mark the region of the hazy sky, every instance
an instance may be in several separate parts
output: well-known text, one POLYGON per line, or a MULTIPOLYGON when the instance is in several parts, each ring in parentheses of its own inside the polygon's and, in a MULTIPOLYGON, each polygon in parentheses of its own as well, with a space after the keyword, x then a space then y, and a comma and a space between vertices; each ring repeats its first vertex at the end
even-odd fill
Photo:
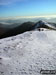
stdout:
POLYGON ((49 15, 56 15, 56 0, 0 0, 0 17, 8 17, 12 16, 10 17, 19 16, 36 16, 49 15))

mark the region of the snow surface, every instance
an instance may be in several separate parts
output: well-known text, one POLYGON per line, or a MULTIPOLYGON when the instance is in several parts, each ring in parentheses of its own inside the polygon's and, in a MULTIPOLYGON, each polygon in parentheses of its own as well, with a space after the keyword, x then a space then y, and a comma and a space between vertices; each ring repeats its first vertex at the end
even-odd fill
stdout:
POLYGON ((52 24, 47 23, 49 22, 43 21, 39 21, 35 27, 36 28, 37 28, 43 25, 45 26, 45 25, 56 30, 56 26, 55 28, 52 24))
POLYGON ((8 38, 2 39, 0 39, 0 75, 41 75, 40 72, 41 69, 48 70, 56 70, 56 31, 39 31, 41 32, 37 31, 29 31, 31 32, 26 32, 22 34, 8 38))

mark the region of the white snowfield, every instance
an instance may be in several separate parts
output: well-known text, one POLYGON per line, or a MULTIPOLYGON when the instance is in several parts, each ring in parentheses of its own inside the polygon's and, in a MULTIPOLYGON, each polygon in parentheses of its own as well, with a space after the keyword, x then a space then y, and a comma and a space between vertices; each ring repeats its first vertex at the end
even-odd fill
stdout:
POLYGON ((26 32, 22 34, 15 36, 3 39, 0 39, 0 75, 43 75, 40 73, 41 69, 48 70, 56 70, 56 31, 39 31, 41 32, 37 31, 28 31, 30 32, 26 32))

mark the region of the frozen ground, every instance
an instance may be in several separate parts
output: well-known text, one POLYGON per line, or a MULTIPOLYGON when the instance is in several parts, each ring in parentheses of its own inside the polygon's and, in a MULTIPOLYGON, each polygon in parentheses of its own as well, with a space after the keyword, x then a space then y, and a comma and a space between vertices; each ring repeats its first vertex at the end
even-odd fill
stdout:
POLYGON ((12 37, 3 39, 0 39, 0 75, 41 75, 40 72, 41 69, 48 70, 56 70, 56 31, 39 31, 41 32, 37 31, 29 31, 31 32, 26 32, 22 34, 12 37))

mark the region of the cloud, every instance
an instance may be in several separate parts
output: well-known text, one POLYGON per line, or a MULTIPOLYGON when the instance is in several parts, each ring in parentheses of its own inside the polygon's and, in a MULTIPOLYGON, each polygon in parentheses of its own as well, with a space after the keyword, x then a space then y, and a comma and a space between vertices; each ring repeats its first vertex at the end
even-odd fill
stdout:
POLYGON ((11 19, 12 20, 19 19, 23 18, 22 19, 26 18, 26 19, 30 18, 28 19, 35 18, 46 18, 47 19, 56 18, 56 15, 46 15, 42 16, 21 16, 9 17, 2 17, 4 18, 0 17, 0 20, 6 20, 11 19))
POLYGON ((6 5, 14 3, 15 2, 24 1, 26 0, 0 0, 0 5, 6 5))

